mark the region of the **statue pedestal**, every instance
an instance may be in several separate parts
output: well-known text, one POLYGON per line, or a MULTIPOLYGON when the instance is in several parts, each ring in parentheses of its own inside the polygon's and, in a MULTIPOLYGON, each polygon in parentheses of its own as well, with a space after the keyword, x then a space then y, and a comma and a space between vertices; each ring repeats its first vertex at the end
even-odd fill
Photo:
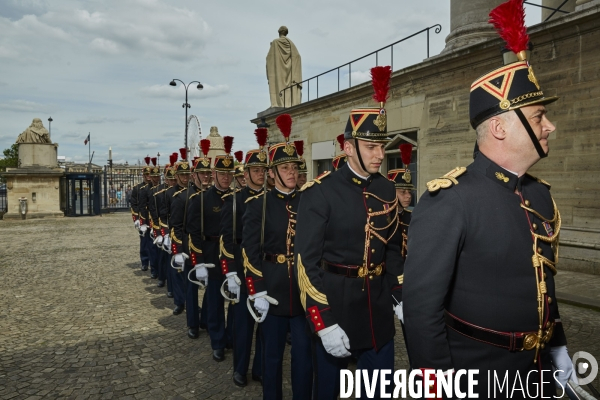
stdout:
POLYGON ((2 219, 22 219, 19 199, 27 198, 27 210, 25 219, 40 218, 49 218, 63 217, 64 213, 60 209, 60 178, 64 175, 64 171, 58 167, 57 158, 57 144, 47 143, 19 143, 19 168, 8 168, 2 175, 6 178, 8 210, 2 219))

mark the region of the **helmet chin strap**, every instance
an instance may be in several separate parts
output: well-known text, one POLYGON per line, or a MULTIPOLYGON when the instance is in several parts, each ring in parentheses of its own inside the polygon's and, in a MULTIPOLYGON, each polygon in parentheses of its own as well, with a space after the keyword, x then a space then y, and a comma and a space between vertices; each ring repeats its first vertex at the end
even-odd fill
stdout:
POLYGON ((278 170, 278 166, 276 164, 273 168, 275 171, 275 173, 280 182, 283 187, 286 187, 280 175, 278 170))
POLYGON ((545 158, 549 154, 544 152, 540 143, 532 129, 531 126, 522 112, 519 108, 514 110, 516 114, 519 118, 526 130, 540 158, 545 158))
POLYGON ((368 175, 369 173, 364 164, 359 148, 359 144, 360 140, 356 139, 355 140, 355 145, 357 156, 361 167, 368 175))

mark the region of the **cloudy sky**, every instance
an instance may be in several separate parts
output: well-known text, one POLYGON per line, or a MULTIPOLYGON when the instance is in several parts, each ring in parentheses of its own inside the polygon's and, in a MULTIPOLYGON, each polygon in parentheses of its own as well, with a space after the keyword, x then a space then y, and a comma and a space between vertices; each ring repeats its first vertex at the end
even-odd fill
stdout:
MULTIPOLYGON (((8 148, 35 117, 41 118, 48 129, 48 116, 53 118, 51 129, 52 140, 59 143, 59 153, 74 161, 87 162, 88 152, 83 140, 91 133, 94 163, 105 164, 111 146, 114 161, 135 163, 146 155, 168 154, 183 146, 184 128, 184 89, 167 85, 174 77, 187 82, 199 79, 205 88, 199 92, 193 84, 189 90, 190 113, 198 116, 205 136, 212 126, 217 126, 221 135, 234 135, 234 150, 254 148, 254 126, 248 121, 270 106, 265 69, 265 57, 279 27, 285 24, 302 57, 304 79, 345 63, 438 22, 443 28, 440 34, 431 33, 431 56, 443 49, 449 29, 449 0, 381 0, 374 2, 351 0, 305 0, 301 1, 241 0, 218 1, 190 0, 0 0, 0 150, 8 148)), ((418 63, 426 57, 425 36, 421 35, 395 47, 394 69, 418 63)), ((365 80, 374 58, 353 66, 353 83, 365 80)), ((527 22, 531 25, 540 21, 540 8, 529 7, 527 22)), ((320 88, 321 93, 336 84, 335 75, 320 88)), ((342 82, 347 82, 347 72, 342 74, 342 82)), ((386 54, 379 63, 390 61, 386 54)))

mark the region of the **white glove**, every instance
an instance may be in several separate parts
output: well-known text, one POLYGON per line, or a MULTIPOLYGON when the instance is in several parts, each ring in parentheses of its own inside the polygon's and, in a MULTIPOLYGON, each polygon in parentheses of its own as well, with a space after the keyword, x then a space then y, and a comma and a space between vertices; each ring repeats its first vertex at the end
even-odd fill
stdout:
POLYGON ((394 306, 393 308, 396 315, 401 322, 404 323, 403 310, 403 302, 400 302, 400 304, 394 306))
POLYGON ((257 311, 262 315, 264 315, 268 313, 269 306, 269 302, 264 298, 260 297, 255 299, 254 306, 257 311))
POLYGON ((226 274, 227 280, 228 289, 230 293, 238 297, 239 300, 240 286, 236 280, 237 276, 237 272, 230 272, 226 274))
POLYGON ((148 226, 144 224, 140 226, 140 232, 143 234, 141 235, 145 235, 146 232, 148 228, 148 226))
POLYGON ((341 358, 350 356, 352 354, 348 351, 350 348, 350 343, 348 337, 344 331, 337 323, 331 326, 318 332, 318 334, 321 338, 324 347, 327 352, 335 357, 341 358))
POLYGON ((159 247, 163 246, 162 245, 163 240, 163 236, 161 235, 159 235, 154 239, 153 244, 157 245, 159 247))
POLYGON ((566 346, 558 346, 550 348, 550 353, 553 365, 555 370, 560 370, 556 376, 556 378, 564 388, 569 380, 571 380, 578 384, 578 381, 571 358, 569 356, 568 351, 566 346))
POLYGON ((174 262, 180 266, 183 267, 185 261, 183 255, 181 254, 176 254, 174 258, 174 262))
POLYGON ((196 279, 199 281, 203 281, 205 286, 207 286, 208 282, 208 271, 205 265, 206 264, 198 264, 196 265, 195 266, 196 270, 195 268, 196 279))
POLYGON ((140 223, 139 219, 137 220, 135 220, 134 224, 135 228, 139 230, 140 228, 140 223))
POLYGON ((150 231, 150 237, 153 238, 155 237, 154 231, 152 228, 150 231))
POLYGON ((165 236, 163 242, 163 249, 166 251, 170 254, 171 254, 171 241, 169 236, 165 236))

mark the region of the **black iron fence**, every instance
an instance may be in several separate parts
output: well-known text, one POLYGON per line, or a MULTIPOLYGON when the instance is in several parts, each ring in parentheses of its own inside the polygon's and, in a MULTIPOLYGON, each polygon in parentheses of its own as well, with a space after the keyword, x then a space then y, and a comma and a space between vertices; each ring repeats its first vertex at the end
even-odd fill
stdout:
POLYGON ((7 211, 8 207, 7 194, 7 187, 5 182, 0 181, 0 220, 7 211))
POLYGON ((114 171, 108 164, 104 169, 103 179, 101 180, 102 208, 107 211, 125 210, 130 208, 131 195, 132 189, 135 185, 142 181, 142 176, 141 171, 129 172, 125 170, 114 171))
MULTIPOLYGON (((306 101, 311 101, 311 82, 314 82, 313 99, 317 99, 323 92, 319 93, 319 79, 331 73, 337 73, 337 89, 325 94, 330 94, 348 88, 352 86, 352 64, 372 56, 375 56, 375 65, 378 66, 380 61, 380 53, 389 48, 390 54, 390 64, 393 72, 394 69, 394 46, 398 44, 426 32, 426 54, 428 59, 430 55, 429 31, 433 29, 436 34, 440 33, 442 29, 441 24, 435 24, 410 35, 393 43, 349 62, 297 83, 295 82, 290 86, 280 91, 279 96, 284 98, 284 107, 288 107, 292 104, 286 104, 286 98, 292 98, 292 90, 299 89, 301 90, 306 89, 306 101), (348 77, 348 86, 341 87, 341 72, 345 74, 346 68, 348 77)), ((361 81, 355 84, 365 82, 362 79, 361 81)))

